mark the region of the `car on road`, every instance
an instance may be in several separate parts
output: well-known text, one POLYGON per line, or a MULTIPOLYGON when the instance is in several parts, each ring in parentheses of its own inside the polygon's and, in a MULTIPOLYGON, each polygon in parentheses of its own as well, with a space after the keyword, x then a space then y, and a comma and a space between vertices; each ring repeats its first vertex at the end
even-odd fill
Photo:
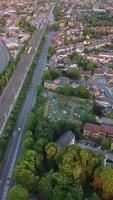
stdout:
POLYGON ((20 126, 18 129, 19 133, 21 130, 20 126))

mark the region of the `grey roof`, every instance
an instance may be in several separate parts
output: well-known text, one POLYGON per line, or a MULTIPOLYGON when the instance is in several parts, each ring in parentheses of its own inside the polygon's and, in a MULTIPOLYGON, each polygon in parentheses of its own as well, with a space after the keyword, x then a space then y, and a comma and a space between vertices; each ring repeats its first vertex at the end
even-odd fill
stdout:
POLYGON ((73 131, 71 131, 64 133, 56 142, 61 148, 65 148, 64 147, 69 145, 71 141, 75 138, 75 135, 71 132, 73 131))
POLYGON ((109 125, 113 125, 113 119, 108 118, 104 117, 103 116, 100 120, 100 123, 103 124, 109 125))

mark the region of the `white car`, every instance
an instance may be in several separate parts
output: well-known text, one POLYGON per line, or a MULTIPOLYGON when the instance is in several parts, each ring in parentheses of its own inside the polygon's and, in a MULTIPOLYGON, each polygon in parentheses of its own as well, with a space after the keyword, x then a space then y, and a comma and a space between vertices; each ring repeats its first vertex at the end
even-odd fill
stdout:
POLYGON ((18 131, 21 131, 21 128, 19 126, 18 131))

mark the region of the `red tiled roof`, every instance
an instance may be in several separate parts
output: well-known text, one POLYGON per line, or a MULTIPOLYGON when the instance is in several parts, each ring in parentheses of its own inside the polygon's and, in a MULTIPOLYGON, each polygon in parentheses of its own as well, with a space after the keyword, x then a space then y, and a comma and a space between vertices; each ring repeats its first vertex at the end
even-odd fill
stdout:
POLYGON ((113 126, 103 125, 99 125, 88 123, 86 123, 84 127, 84 130, 93 132, 97 132, 106 133, 113 134, 113 126))
POLYGON ((88 123, 86 123, 84 127, 84 130, 93 132, 97 131, 95 132, 100 132, 101 130, 101 126, 99 125, 88 123))

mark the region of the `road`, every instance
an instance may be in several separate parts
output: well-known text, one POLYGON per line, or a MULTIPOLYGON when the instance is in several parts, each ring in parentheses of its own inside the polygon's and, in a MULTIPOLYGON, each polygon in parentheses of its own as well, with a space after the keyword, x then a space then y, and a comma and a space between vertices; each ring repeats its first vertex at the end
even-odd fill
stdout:
POLYGON ((3 41, 0 41, 0 74, 2 74, 4 70, 5 70, 9 63, 11 57, 10 56, 9 50, 8 49, 3 41))
POLYGON ((8 118, 11 111, 15 103, 20 91, 25 79, 29 69, 31 65, 37 49, 41 40, 43 33, 48 23, 49 17, 54 8, 55 4, 53 2, 50 6, 50 7, 40 28, 36 31, 34 35, 30 41, 25 53, 22 57, 12 76, 7 85, 7 86, 3 92, 3 93, 0 98, 0 134, 1 134, 8 118), (31 50, 29 54, 28 53, 28 49, 30 49, 31 47, 31 50))
POLYGON ((17 161, 22 151, 22 147, 24 135, 24 129, 27 119, 28 115, 32 108, 34 100, 36 95, 37 87, 40 83, 42 77, 43 71, 46 65, 46 64, 48 49, 52 37, 52 33, 49 33, 49 34, 46 40, 44 47, 40 56, 39 61, 37 65, 36 70, 34 74, 31 86, 28 92, 27 98, 26 98, 24 106, 18 122, 17 123, 16 130, 13 132, 11 140, 11 145, 9 148, 8 154, 6 154, 6 158, 5 158, 3 166, 0 177, 0 200, 6 200, 9 188, 12 182, 12 174, 17 161), (19 127, 21 127, 21 131, 19 131, 19 127))
POLYGON ((87 144, 87 145, 84 143, 75 143, 82 149, 87 150, 93 152, 99 153, 101 155, 105 158, 107 158, 107 160, 109 160, 113 161, 113 154, 108 152, 107 150, 103 150, 98 148, 99 147, 93 147, 87 144))

